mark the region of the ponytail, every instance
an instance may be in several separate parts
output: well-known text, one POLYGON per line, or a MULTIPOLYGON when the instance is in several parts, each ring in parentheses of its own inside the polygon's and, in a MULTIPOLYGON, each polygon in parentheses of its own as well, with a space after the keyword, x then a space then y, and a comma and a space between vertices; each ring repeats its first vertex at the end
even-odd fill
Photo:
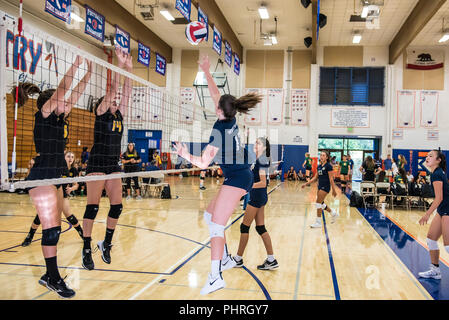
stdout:
POLYGON ((262 101, 262 96, 253 93, 249 93, 237 99, 234 96, 227 94, 221 96, 219 102, 219 107, 223 112, 226 119, 233 119, 238 112, 246 114, 259 103, 262 101))
POLYGON ((443 153, 440 148, 439 150, 433 150, 436 154, 436 158, 441 160, 439 164, 439 166, 445 173, 446 171, 446 165, 447 167, 446 161, 446 157, 444 153, 443 153))
POLYGON ((14 103, 16 103, 17 102, 19 107, 21 107, 25 105, 28 100, 30 95, 39 94, 39 95, 42 93, 38 86, 32 83, 28 82, 24 83, 19 83, 19 85, 12 88, 11 93, 14 99, 14 103), (16 93, 18 89, 18 100, 16 93))

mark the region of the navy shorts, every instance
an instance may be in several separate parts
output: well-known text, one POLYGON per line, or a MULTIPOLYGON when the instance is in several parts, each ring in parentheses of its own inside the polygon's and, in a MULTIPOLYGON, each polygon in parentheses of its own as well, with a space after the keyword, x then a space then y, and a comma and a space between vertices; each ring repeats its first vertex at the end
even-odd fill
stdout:
POLYGON ((266 205, 267 201, 268 201, 267 190, 266 188, 255 188, 257 189, 252 189, 250 192, 250 200, 247 205, 251 205, 251 206, 256 208, 260 208, 266 205))
POLYGON ((441 217, 448 216, 449 216, 449 213, 441 213, 437 211, 437 212, 441 217))
POLYGON ((329 193, 331 188, 330 186, 318 186, 318 190, 322 190, 326 192, 327 193, 329 193))
POLYGON ((235 187, 246 190, 248 192, 250 192, 252 188, 254 177, 253 179, 253 174, 249 168, 248 169, 244 169, 228 173, 225 175, 225 179, 223 185, 225 185, 235 187))

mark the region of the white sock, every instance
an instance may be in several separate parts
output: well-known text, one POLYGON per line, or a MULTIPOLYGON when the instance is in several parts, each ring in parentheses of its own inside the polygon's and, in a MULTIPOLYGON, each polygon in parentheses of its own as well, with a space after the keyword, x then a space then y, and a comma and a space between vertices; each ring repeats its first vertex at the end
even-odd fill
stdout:
POLYGON ((322 224, 321 223, 321 217, 317 217, 316 219, 316 223, 322 224))
POLYGON ((446 247, 445 245, 445 249, 449 254, 449 245, 447 245, 446 247))
POLYGON ((214 278, 218 276, 220 272, 221 266, 221 260, 212 260, 211 263, 211 273, 214 278))
POLYGON ((234 260, 238 261, 242 260, 242 257, 238 255, 235 255, 234 258, 234 260))
POLYGON ((269 263, 270 261, 270 263, 274 261, 275 260, 274 255, 267 255, 267 259, 269 263))

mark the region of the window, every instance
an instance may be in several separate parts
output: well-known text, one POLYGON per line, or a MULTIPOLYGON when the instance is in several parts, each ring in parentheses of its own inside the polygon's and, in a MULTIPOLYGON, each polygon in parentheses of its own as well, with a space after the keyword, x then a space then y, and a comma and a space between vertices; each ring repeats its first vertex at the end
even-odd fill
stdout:
POLYGON ((373 105, 384 106, 384 78, 385 68, 376 68, 372 67, 362 68, 336 68, 320 67, 320 84, 319 105, 373 105))

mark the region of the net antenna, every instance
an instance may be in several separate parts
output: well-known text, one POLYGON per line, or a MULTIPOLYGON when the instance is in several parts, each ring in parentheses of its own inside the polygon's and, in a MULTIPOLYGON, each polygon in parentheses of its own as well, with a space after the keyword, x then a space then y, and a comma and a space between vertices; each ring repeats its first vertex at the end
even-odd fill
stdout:
MULTIPOLYGON (((215 119, 216 116, 215 113, 207 113, 206 99, 211 98, 209 94, 207 81, 205 74, 201 71, 198 71, 195 79, 193 85, 196 89, 200 105, 203 109, 203 113, 205 120, 215 119)), ((229 84, 227 74, 224 69, 223 62, 219 57, 215 69, 211 74, 219 90, 220 90, 225 94, 230 94, 229 84), (223 71, 219 72, 217 70, 220 65, 222 70, 223 71)), ((208 108, 213 110, 216 108, 208 108)))

